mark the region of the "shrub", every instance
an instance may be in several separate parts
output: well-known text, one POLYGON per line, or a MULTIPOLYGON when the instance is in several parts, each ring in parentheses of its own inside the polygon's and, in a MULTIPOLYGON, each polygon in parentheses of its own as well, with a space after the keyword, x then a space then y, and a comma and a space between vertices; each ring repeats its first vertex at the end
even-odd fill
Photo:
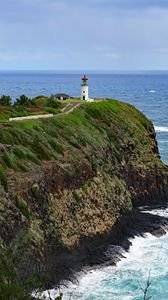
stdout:
POLYGON ((27 148, 23 148, 20 146, 16 146, 15 148, 14 146, 13 153, 20 159, 25 160, 29 160, 33 162, 38 165, 42 164, 41 163, 39 159, 28 149, 27 148))
POLYGON ((8 190, 8 184, 6 175, 4 171, 0 168, 0 182, 3 186, 6 191, 8 190))
POLYGON ((17 161, 17 166, 21 171, 26 172, 27 172, 28 169, 27 168, 24 163, 23 165, 22 163, 17 161))
POLYGON ((74 191, 73 194, 73 196, 77 204, 78 202, 78 205, 81 201, 81 199, 79 195, 74 191))
MULTIPOLYGON (((37 275, 36 274, 32 274, 26 277, 20 277, 18 273, 18 266, 20 265, 21 257, 17 257, 12 248, 7 248, 0 245, 0 258, 1 256, 0 263, 0 300, 30 300, 35 299, 37 300, 44 299, 41 294, 41 291, 46 289, 48 278, 48 274, 41 273, 37 275), (32 296, 32 290, 36 290, 35 297, 32 296)), ((61 294, 54 299, 56 300, 62 300, 62 294, 61 294)))
POLYGON ((63 154, 64 150, 62 146, 53 139, 51 139, 50 138, 49 143, 51 146, 57 153, 62 154, 63 154))
POLYGON ((82 189, 86 194, 88 191, 88 184, 84 184, 86 185, 83 185, 82 189))
POLYGON ((30 213, 27 203, 24 199, 19 196, 16 196, 15 201, 16 206, 25 217, 29 220, 30 220, 30 213))
POLYGON ((25 154, 23 150, 19 147, 16 146, 13 150, 14 154, 20 159, 24 159, 25 158, 25 154))
POLYGON ((2 97, 1 95, 0 101, 0 105, 7 106, 11 106, 12 102, 12 100, 10 96, 3 95, 2 97))
POLYGON ((17 98, 14 104, 15 105, 21 105, 26 107, 30 107, 32 104, 31 105, 31 100, 26 96, 24 95, 22 95, 18 98, 17 98))
POLYGON ((44 145, 43 146, 42 141, 40 141, 34 138, 33 142, 31 144, 31 148, 36 155, 37 155, 38 159, 43 160, 43 159, 46 160, 50 160, 51 158, 51 154, 46 147, 46 145, 44 145))
POLYGON ((11 168, 15 170, 17 169, 16 165, 13 158, 9 153, 5 152, 4 152, 2 156, 2 158, 6 166, 6 167, 11 168))
POLYGON ((36 183, 32 185, 32 193, 35 199, 39 200, 40 198, 40 189, 38 184, 36 183))
POLYGON ((41 165, 41 161, 32 153, 33 152, 27 151, 26 156, 27 159, 33 162, 38 165, 41 165))
POLYGON ((61 105, 56 99, 55 100, 53 96, 51 96, 48 100, 47 106, 53 108, 57 108, 58 109, 61 105))

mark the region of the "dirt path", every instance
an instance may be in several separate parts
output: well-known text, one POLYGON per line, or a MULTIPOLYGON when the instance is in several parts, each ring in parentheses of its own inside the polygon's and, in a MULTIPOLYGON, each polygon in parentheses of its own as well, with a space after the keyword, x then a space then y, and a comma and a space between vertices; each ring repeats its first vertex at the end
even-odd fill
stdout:
POLYGON ((73 110, 78 107, 83 103, 79 102, 72 102, 70 103, 74 106, 68 107, 67 106, 69 105, 66 106, 63 112, 63 114, 66 114, 73 111, 73 110))
MULTIPOLYGON (((31 116, 20 117, 12 118, 9 119, 10 122, 32 120, 32 119, 36 119, 51 118, 58 116, 64 115, 69 113, 73 111, 73 110, 78 107, 83 103, 79 102, 71 102, 67 104, 62 111, 62 112, 55 115, 53 114, 48 114, 47 116, 47 114, 31 116)), ((3 127, 5 125, 4 123, 3 127)))

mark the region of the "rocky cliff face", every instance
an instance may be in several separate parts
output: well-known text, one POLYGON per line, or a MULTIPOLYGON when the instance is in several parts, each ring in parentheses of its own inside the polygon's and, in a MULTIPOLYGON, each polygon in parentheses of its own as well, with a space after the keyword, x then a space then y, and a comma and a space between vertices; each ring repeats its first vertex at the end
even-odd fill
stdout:
MULTIPOLYGON (((12 247, 20 258, 19 268, 21 273, 25 274, 33 271, 38 272, 44 270, 52 273, 56 278, 58 274, 65 277, 67 269, 71 269, 76 256, 81 264, 80 254, 86 262, 89 253, 106 241, 117 236, 117 231, 121 224, 128 226, 133 207, 146 204, 148 205, 166 203, 168 198, 168 168, 160 160, 153 125, 146 117, 130 105, 118 101, 110 100, 91 104, 85 104, 69 115, 51 120, 41 121, 32 124, 24 123, 21 130, 16 123, 12 132, 15 138, 12 148, 5 154, 9 158, 16 156, 16 148, 23 149, 36 155, 37 161, 20 156, 20 162, 26 166, 26 170, 22 171, 15 168, 5 162, 3 152, 1 158, 3 169, 1 176, 0 215, 0 235, 2 244, 12 247), (46 158, 46 151, 50 150, 48 142, 52 137, 52 155, 46 158), (31 143, 25 143, 28 139, 28 133, 35 144, 31 143), (40 149, 38 153, 33 152, 36 146, 40 149), (22 133, 22 140, 16 135, 22 133), (43 149, 39 141, 40 137, 43 144, 43 149), (35 140, 37 136, 37 144, 35 140)), ((7 137, 11 132, 10 128, 0 128, 1 131, 6 130, 7 137)))

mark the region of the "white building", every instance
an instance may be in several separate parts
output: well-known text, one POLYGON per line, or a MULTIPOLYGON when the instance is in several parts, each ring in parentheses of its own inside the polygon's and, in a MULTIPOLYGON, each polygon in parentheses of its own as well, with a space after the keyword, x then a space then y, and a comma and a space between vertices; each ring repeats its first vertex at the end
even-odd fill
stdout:
POLYGON ((88 78, 85 74, 83 78, 82 77, 81 92, 81 100, 84 100, 88 102, 93 102, 94 100, 95 99, 90 99, 89 96, 88 82, 88 78))

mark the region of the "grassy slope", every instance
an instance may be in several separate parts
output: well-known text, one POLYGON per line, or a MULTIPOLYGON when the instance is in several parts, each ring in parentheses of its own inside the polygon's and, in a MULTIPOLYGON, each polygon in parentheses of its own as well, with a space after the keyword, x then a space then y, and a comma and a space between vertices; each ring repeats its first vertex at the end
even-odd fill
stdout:
POLYGON ((152 156, 152 144, 150 149, 148 142, 148 134, 144 129, 152 132, 153 128, 151 122, 142 114, 130 105, 114 100, 83 105, 68 115, 58 117, 48 120, 39 120, 14 123, 8 123, 0 128, 0 143, 4 145, 0 153, 0 180, 6 187, 5 174, 9 168, 15 171, 28 171, 30 162, 39 165, 45 160, 58 160, 63 156, 66 151, 71 150, 71 154, 80 149, 90 151, 89 149, 93 149, 97 152, 107 146, 112 147, 115 152, 117 160, 120 160, 120 149, 123 144, 128 142, 131 137, 136 145, 137 159, 142 160, 148 156, 150 160, 152 156), (138 152, 141 152, 140 157, 138 152))
POLYGON ((7 107, 1 106, 0 109, 0 121, 7 121, 12 117, 17 117, 28 116, 42 114, 50 113, 57 114, 61 111, 60 110, 55 108, 45 106, 43 107, 26 108, 24 107, 7 107))

